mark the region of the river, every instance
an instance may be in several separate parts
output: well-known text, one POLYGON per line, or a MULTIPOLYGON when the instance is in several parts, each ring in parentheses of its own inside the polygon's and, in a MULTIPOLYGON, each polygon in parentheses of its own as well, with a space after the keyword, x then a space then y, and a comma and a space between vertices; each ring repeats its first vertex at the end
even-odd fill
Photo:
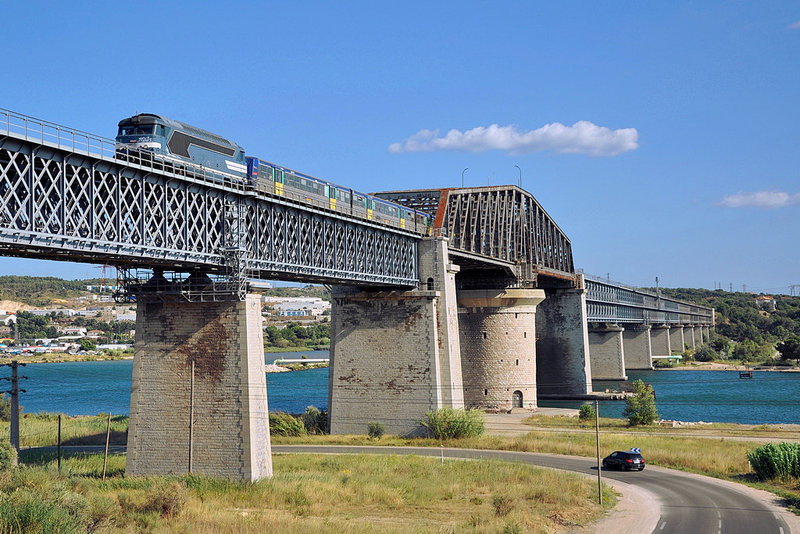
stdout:
MULTIPOLYGON (((629 372, 629 380, 641 379, 653 385, 657 395, 656 403, 660 418, 687 421, 728 422, 752 424, 773 423, 800 423, 800 373, 756 372, 754 379, 739 379, 737 371, 669 371, 629 372)), ((32 364, 20 368, 20 375, 29 377, 20 381, 20 387, 27 390, 19 396, 25 412, 59 412, 71 415, 82 415, 109 412, 116 414, 129 414, 132 360, 111 361, 32 364)), ((301 413, 309 405, 327 410, 328 368, 266 374, 269 410, 301 413)), ((327 350, 266 354, 267 364, 278 358, 300 358, 304 353, 310 358, 328 357, 327 350)), ((602 402, 600 409, 601 417, 621 417, 624 402, 602 402)), ((601 390, 616 384, 596 381, 594 389, 601 390)), ((3 377, 9 374, 6 367, 3 377)))

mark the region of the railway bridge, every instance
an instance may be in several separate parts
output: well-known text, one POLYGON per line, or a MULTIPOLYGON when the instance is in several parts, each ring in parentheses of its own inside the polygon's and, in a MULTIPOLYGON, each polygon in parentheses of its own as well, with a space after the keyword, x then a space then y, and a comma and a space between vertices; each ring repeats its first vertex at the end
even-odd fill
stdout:
POLYGON ((424 413, 441 407, 534 408, 538 398, 590 394, 592 377, 624 375, 626 366, 645 367, 679 343, 671 332, 664 348, 661 331, 681 332, 681 342, 702 342, 713 324, 713 311, 651 296, 645 292, 584 277, 574 269, 570 241, 530 193, 514 186, 387 192, 378 196, 429 214, 434 220, 433 235, 425 236, 408 229, 344 213, 299 191, 250 188, 246 183, 198 166, 171 167, 145 153, 120 155, 112 140, 0 109, 0 255, 117 265, 126 291, 120 297, 138 303, 127 468, 131 475, 197 472, 251 481, 272 474, 258 278, 328 283, 333 294, 329 421, 332 433, 363 433, 369 421, 382 421, 392 433, 414 434, 424 413), (633 345, 624 335, 636 331, 633 345))

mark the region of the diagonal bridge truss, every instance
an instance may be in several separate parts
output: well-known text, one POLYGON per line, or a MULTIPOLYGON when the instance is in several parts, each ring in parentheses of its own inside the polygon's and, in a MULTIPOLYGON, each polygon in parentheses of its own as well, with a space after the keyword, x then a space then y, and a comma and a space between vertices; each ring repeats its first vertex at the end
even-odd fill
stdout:
POLYGON ((284 198, 272 197, 249 189, 244 182, 232 181, 201 168, 182 169, 180 174, 146 161, 131 163, 116 158, 114 141, 0 109, 0 255, 110 264, 122 267, 227 274, 236 271, 241 277, 384 286, 414 286, 418 284, 417 249, 418 237, 402 230, 390 228, 284 198))

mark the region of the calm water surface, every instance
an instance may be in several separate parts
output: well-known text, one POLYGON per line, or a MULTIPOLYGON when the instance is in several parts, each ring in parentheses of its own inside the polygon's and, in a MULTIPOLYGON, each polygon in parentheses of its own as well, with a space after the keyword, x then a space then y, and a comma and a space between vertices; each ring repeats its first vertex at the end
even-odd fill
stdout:
MULTIPOLYGON (((751 424, 772 423, 789 423, 800 424, 800 373, 778 372, 754 372, 754 379, 740 379, 737 371, 651 371, 629 372, 629 381, 639 379, 652 384, 656 392, 656 403, 660 418, 687 421, 726 422, 751 424)), ((601 415, 609 417, 622 417, 624 402, 602 402, 601 415)), ((594 390, 603 390, 614 382, 596 382, 594 390)))
MULTIPOLYGON (((132 370, 132 359, 109 361, 30 364, 19 368, 19 375, 29 377, 20 381, 20 387, 26 391, 20 394, 20 403, 26 413, 45 412, 58 412, 70 415, 91 415, 103 412, 118 414, 129 414, 132 370)), ((328 368, 267 374, 268 403, 271 411, 303 412, 307 406, 312 405, 327 410, 328 368)), ((309 351, 305 352, 271 353, 266 355, 267 364, 278 358, 301 358, 304 354, 311 358, 328 358, 328 351, 309 351)), ((2 367, 0 371, 0 376, 10 376, 9 367, 2 367)))
MULTIPOLYGON (((629 381, 640 378, 654 386, 657 396, 657 407, 661 418, 688 421, 732 422, 753 424, 770 423, 800 423, 800 373, 756 372, 754 380, 739 379, 736 371, 651 371, 629 373, 629 381)), ((21 393, 20 401, 27 413, 44 411, 78 415, 106 412, 129 414, 132 360, 117 361, 32 364, 20 368, 20 374, 30 377, 20 383, 27 392, 21 393)), ((327 410, 328 368, 266 375, 270 411, 303 412, 309 404, 327 410)), ((328 351, 310 351, 305 353, 273 353, 266 356, 268 364, 277 358, 328 357, 328 351)), ((621 417, 623 402, 602 402, 600 410, 603 417, 621 417)), ((595 390, 614 386, 614 382, 595 382, 595 390)), ((9 376, 8 367, 0 371, 0 376, 9 376)))

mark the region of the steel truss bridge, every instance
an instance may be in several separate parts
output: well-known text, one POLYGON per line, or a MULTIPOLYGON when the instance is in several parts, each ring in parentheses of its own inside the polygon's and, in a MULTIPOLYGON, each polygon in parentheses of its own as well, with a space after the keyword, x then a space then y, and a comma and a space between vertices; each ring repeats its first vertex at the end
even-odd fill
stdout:
MULTIPOLYGON (((6 255, 115 265, 127 271, 138 268, 194 274, 181 279, 163 280, 162 289, 205 288, 211 281, 201 272, 221 275, 222 292, 245 293, 247 278, 276 279, 364 286, 418 287, 418 234, 329 210, 297 195, 275 196, 252 190, 246 183, 201 167, 170 168, 142 153, 134 160, 119 157, 114 140, 0 109, 0 254, 6 255)), ((503 272, 497 283, 521 286, 575 285, 576 281, 570 240, 530 193, 515 186, 487 187, 386 192, 377 195, 429 214, 434 220, 435 233, 449 238, 450 260, 462 265, 462 275, 476 271, 482 284, 487 280, 484 269, 503 272)), ((713 324, 713 311, 599 279, 587 278, 589 322, 605 322, 713 324)))
POLYGON ((662 324, 714 326, 714 308, 699 306, 620 284, 589 275, 584 275, 587 294, 587 320, 591 323, 662 324))
POLYGON ((256 193, 244 184, 200 167, 187 166, 183 169, 166 169, 159 161, 140 158, 134 163, 119 160, 112 140, 0 109, 0 254, 16 256, 110 264, 125 267, 157 268, 186 272, 228 273, 238 270, 253 278, 410 287, 418 285, 417 258, 418 235, 338 214, 287 196, 278 198, 256 193))
POLYGON ((449 253, 452 261, 470 269, 495 267, 506 270, 509 276, 504 282, 519 285, 540 285, 545 282, 541 277, 574 282, 574 267, 570 240, 530 193, 513 185, 453 189, 434 189, 377 193, 381 197, 430 214, 434 219, 434 232, 449 237, 449 253))

